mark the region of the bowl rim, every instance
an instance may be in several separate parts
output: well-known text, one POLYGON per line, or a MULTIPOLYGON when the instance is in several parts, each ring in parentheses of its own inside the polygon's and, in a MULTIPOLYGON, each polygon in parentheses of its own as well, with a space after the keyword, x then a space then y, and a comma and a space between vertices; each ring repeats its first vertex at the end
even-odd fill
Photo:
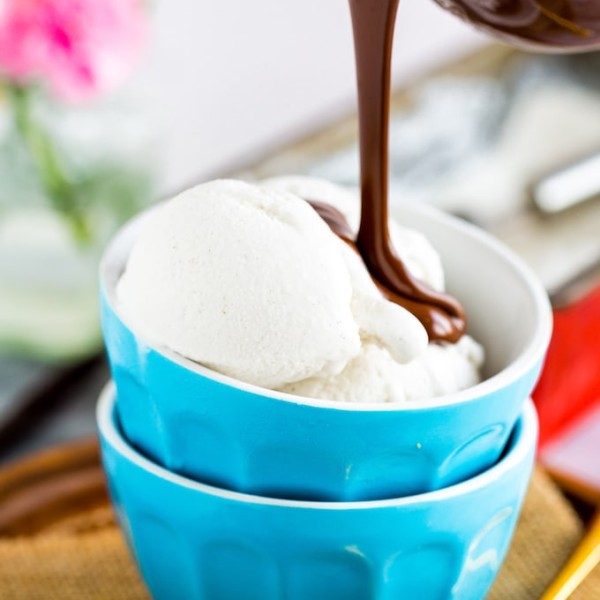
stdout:
POLYGON ((394 212, 413 212, 459 231, 487 247, 507 263, 523 283, 534 304, 536 321, 532 337, 517 357, 505 368, 479 383, 464 390, 426 400, 399 403, 391 402, 346 402, 311 398, 261 387, 220 373, 192 360, 161 344, 154 343, 128 322, 128 318, 119 311, 116 296, 116 285, 109 285, 113 266, 122 255, 120 248, 153 213, 159 210, 164 201, 140 213, 121 228, 106 247, 100 265, 100 289, 108 307, 115 315, 125 328, 152 350, 177 366, 222 384, 265 398, 318 408, 355 412, 421 411, 478 400, 495 392, 526 375, 543 357, 547 349, 552 331, 552 311, 549 299, 541 283, 530 267, 509 248, 478 227, 428 205, 405 204, 395 207, 394 212))
POLYGON ((398 498, 378 500, 335 502, 295 500, 258 496, 217 487, 179 475, 155 463, 132 447, 125 438, 117 422, 117 395, 115 383, 111 380, 106 385, 100 395, 96 410, 97 424, 101 440, 108 444, 127 461, 152 475, 175 485, 188 488, 197 492, 227 500, 251 504, 295 508, 326 510, 358 510, 410 506, 422 503, 438 502, 468 494, 485 487, 519 466, 534 451, 537 441, 538 425, 537 414, 532 400, 528 399, 511 435, 508 450, 496 464, 476 476, 448 487, 420 494, 398 498))

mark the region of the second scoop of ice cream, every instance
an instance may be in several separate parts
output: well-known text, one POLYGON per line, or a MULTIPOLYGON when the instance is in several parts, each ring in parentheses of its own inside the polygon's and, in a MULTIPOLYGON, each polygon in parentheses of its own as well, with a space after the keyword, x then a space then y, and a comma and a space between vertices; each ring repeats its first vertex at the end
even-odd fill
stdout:
MULTIPOLYGON (((344 254, 353 285, 355 312, 363 322, 361 350, 340 373, 333 375, 320 375, 283 386, 282 391, 303 396, 349 402, 397 402, 427 400, 454 393, 477 384, 480 380, 480 369, 484 361, 484 349, 471 337, 465 334, 457 344, 431 343, 412 361, 399 361, 380 340, 387 335, 393 337, 390 319, 381 318, 383 313, 395 304, 388 302, 382 307, 380 294, 358 255, 346 246, 344 254), (376 313, 371 307, 371 302, 377 302, 381 309, 376 313)), ((436 250, 424 235, 390 220, 389 229, 395 250, 413 275, 437 291, 445 291, 445 281, 442 263, 436 250)), ((360 204, 357 190, 338 186, 323 180, 302 176, 284 176, 264 181, 263 185, 270 189, 291 192, 305 198, 317 199, 333 206, 343 213, 354 233, 358 229, 360 204)))

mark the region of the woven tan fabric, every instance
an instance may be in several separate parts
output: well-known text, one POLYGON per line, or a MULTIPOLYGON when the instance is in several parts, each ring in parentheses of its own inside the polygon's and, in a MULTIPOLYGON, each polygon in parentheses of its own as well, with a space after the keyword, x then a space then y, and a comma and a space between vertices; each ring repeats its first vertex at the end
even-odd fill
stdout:
MULTIPOLYGON (((576 546, 582 534, 582 526, 579 519, 556 487, 543 472, 539 471, 534 474, 512 545, 500 574, 489 596, 489 600, 537 600, 557 574, 576 546)), ((579 596, 580 599, 597 600, 600 596, 579 596)))
POLYGON ((146 600, 150 597, 145 590, 120 534, 114 525, 76 534, 52 534, 0 542, 0 598, 24 600, 146 600))
MULTIPOLYGON (((121 535, 115 525, 110 509, 106 507, 56 523, 42 534, 30 538, 0 539, 0 597, 21 600, 148 600, 149 597, 142 584, 121 535)), ((500 575, 488 600, 537 600, 543 591, 567 559, 581 537, 582 527, 577 517, 558 491, 544 474, 537 472, 534 477, 511 550, 500 575)), ((600 570, 597 569, 574 595, 573 600, 600 600, 600 570)))

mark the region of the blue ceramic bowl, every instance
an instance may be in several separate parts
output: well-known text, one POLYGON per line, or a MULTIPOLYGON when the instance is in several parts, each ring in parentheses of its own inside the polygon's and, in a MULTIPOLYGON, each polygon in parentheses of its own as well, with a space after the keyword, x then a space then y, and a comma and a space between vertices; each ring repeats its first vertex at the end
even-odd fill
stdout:
POLYGON ((138 453, 124 438, 116 417, 114 388, 111 384, 104 393, 97 410, 104 464, 117 514, 154 600, 478 600, 485 596, 498 571, 511 539, 532 469, 537 433, 537 421, 533 405, 528 402, 499 463, 476 477, 446 489, 401 499, 345 503, 330 503, 282 500, 241 494, 205 485, 169 472, 138 453))
POLYGON ((259 495, 306 500, 347 501, 391 498, 443 488, 481 472, 496 462, 538 377, 551 332, 551 313, 547 297, 537 280, 515 255, 480 230, 430 208, 407 206, 396 215, 402 223, 423 232, 436 245, 443 259, 449 289, 461 299, 470 317, 470 332, 486 347, 486 381, 467 390, 430 401, 405 404, 354 404, 314 400, 267 390, 228 378, 164 348, 150 345, 139 331, 133 330, 119 311, 115 290, 135 237, 147 214, 143 214, 124 228, 106 251, 101 270, 103 328, 113 376, 119 392, 118 408, 125 437, 159 464, 174 472, 225 488, 259 495))

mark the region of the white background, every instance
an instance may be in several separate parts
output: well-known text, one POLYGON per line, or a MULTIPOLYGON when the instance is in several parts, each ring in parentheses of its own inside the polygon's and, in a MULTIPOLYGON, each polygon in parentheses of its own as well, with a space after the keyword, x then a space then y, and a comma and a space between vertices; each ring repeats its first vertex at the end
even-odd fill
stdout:
MULTIPOLYGON (((162 132, 161 193, 181 188, 189 182, 217 173, 231 165, 247 163, 267 149, 294 138, 354 109, 354 63, 349 12, 346 0, 161 0, 154 5, 154 29, 150 52, 141 75, 142 85, 152 117, 162 132)), ((394 82, 403 84, 422 71, 463 54, 482 42, 482 37, 435 5, 432 0, 404 0, 400 6, 395 45, 394 82)))

